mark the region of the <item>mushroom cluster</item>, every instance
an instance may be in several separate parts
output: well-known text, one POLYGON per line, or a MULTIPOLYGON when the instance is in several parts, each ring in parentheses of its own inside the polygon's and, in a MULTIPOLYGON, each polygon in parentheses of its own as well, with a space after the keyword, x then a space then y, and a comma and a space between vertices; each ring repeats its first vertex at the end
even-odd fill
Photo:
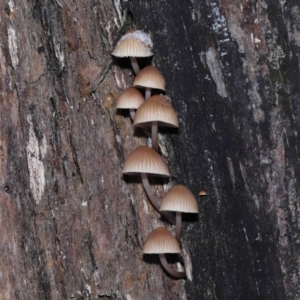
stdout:
POLYGON ((171 224, 176 226, 175 238, 172 233, 163 227, 159 227, 150 233, 145 242, 143 250, 143 254, 158 254, 162 265, 167 272, 174 278, 186 278, 186 272, 178 271, 171 267, 168 263, 165 256, 166 253, 175 253, 179 258, 180 262, 183 262, 180 256, 181 250, 181 241, 182 213, 198 213, 198 205, 195 198, 189 189, 182 185, 175 185, 168 191, 162 201, 158 200, 150 186, 148 176, 157 177, 170 178, 169 168, 159 153, 158 132, 158 126, 174 127, 178 129, 178 117, 171 103, 171 99, 164 94, 154 94, 158 91, 165 92, 166 83, 164 77, 158 69, 152 66, 146 66, 141 71, 138 63, 137 58, 149 57, 153 55, 151 38, 145 33, 139 30, 135 31, 131 30, 120 39, 111 55, 122 58, 130 57, 133 70, 136 75, 132 86, 122 92, 117 101, 117 109, 128 109, 134 126, 143 128, 147 134, 149 129, 151 132, 152 148, 146 146, 141 146, 131 152, 125 160, 122 172, 125 175, 135 175, 140 174, 142 183, 149 200, 155 209, 171 224), (140 91, 141 89, 144 93, 144 97, 140 91))

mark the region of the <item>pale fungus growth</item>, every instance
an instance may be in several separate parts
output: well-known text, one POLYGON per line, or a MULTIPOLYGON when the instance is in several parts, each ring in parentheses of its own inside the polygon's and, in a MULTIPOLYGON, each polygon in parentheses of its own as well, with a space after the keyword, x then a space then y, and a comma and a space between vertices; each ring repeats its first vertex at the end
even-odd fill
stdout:
POLYGON ((159 227, 151 232, 147 238, 144 245, 143 250, 143 254, 158 254, 162 265, 167 272, 174 277, 179 279, 187 277, 185 272, 180 272, 172 268, 167 261, 165 255, 166 253, 181 254, 179 243, 169 231, 163 227, 159 227))
POLYGON ((164 91, 165 91, 166 82, 163 76, 160 72, 159 70, 152 66, 147 66, 138 73, 134 81, 133 86, 137 87, 141 87, 145 88, 145 99, 148 99, 151 95, 151 89, 158 89, 164 91))
MULTIPOLYGON (((168 191, 160 204, 149 182, 148 176, 170 178, 170 173, 168 167, 158 152, 158 126, 178 128, 178 116, 173 108, 169 97, 162 94, 150 97, 153 90, 160 90, 165 93, 166 82, 163 76, 159 70, 152 66, 147 66, 140 71, 137 58, 149 57, 153 56, 152 50, 153 44, 149 35, 139 30, 130 30, 120 39, 112 53, 113 56, 121 58, 126 57, 130 57, 132 68, 136 76, 132 87, 128 88, 122 92, 117 101, 116 106, 117 109, 129 109, 130 114, 134 126, 143 128, 148 137, 151 127, 151 137, 148 141, 152 148, 145 146, 141 146, 132 151, 125 160, 122 172, 125 175, 135 175, 140 173, 141 178, 144 189, 150 201, 156 210, 172 224, 176 224, 176 228, 175 237, 166 229, 162 227, 155 229, 146 239, 143 249, 143 254, 158 254, 161 263, 164 269, 173 277, 179 279, 187 278, 191 279, 191 262, 185 263, 181 254, 180 244, 184 246, 181 242, 182 212, 189 213, 198 213, 198 205, 196 200, 192 193, 185 187, 181 185, 177 185, 173 187, 168 191), (178 269, 169 265, 165 255, 166 253, 175 254, 178 260, 178 269), (138 89, 145 89, 145 98, 138 89), (183 268, 184 271, 179 271, 183 268)), ((202 197, 207 195, 206 191, 202 190, 199 193, 202 197)), ((148 205, 144 206, 146 215, 148 213, 148 205)), ((121 138, 116 135, 116 140, 120 143, 121 138)), ((164 154, 167 150, 160 148, 161 152, 164 154)), ((81 205, 86 206, 85 201, 81 205)))
POLYGON ((137 62, 137 57, 148 57, 153 56, 152 49, 153 44, 149 35, 139 30, 134 31, 130 31, 123 36, 119 41, 111 55, 122 58, 123 57, 130 57, 131 64, 135 74, 139 73, 140 69, 137 62))
POLYGON ((200 196, 207 196, 207 192, 204 190, 200 190, 199 193, 200 196))
POLYGON ((152 141, 152 148, 157 151, 158 149, 158 126, 162 126, 178 128, 178 118, 176 113, 171 104, 170 100, 167 96, 163 95, 155 95, 146 100, 139 108, 136 112, 134 120, 134 126, 145 128, 146 127, 151 127, 152 141))
POLYGON ((119 109, 129 109, 130 113, 131 119, 134 120, 136 108, 137 110, 143 102, 144 104, 144 98, 142 94, 135 88, 134 87, 130 87, 128 88, 122 92, 117 101, 116 108, 119 109))
POLYGON ((196 200, 194 196, 189 189, 182 185, 175 185, 169 190, 163 199, 160 207, 160 211, 172 211, 176 212, 176 232, 175 236, 178 242, 180 242, 182 226, 182 213, 198 213, 198 205, 196 200))
MULTIPOLYGON (((153 192, 148 179, 148 175, 159 177, 171 177, 167 166, 161 157, 157 152, 146 146, 140 146, 130 153, 126 159, 124 163, 123 169, 122 173, 129 175, 140 173, 142 179, 142 183, 147 194, 152 204, 159 213, 159 206, 160 208, 158 201, 153 192)), ((175 224, 175 219, 173 215, 167 212, 161 214, 166 217, 172 224, 175 224)))

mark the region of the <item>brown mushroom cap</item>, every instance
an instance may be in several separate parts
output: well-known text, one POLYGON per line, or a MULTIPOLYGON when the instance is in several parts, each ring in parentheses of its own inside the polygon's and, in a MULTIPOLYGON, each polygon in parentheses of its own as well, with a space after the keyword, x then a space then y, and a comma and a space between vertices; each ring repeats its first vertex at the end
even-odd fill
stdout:
POLYGON ((164 177, 171 177, 167 166, 160 155, 152 149, 146 146, 140 146, 130 153, 126 159, 124 165, 122 173, 127 174, 142 173, 153 174, 164 177))
POLYGON ((153 45, 149 35, 139 30, 134 31, 126 33, 119 41, 116 46, 112 54, 113 55, 117 57, 146 57, 153 56, 153 54, 151 50, 153 45))
POLYGON ((144 103, 144 98, 142 94, 135 88, 133 87, 129 87, 131 88, 128 88, 122 92, 117 101, 116 107, 120 109, 138 109, 141 104, 144 103))
POLYGON ((143 253, 148 254, 170 253, 180 253, 180 248, 179 244, 175 238, 169 231, 162 227, 159 227, 150 233, 145 242, 143 249, 143 253))
POLYGON ((145 87, 146 88, 159 89, 165 91, 166 82, 159 70, 152 66, 147 66, 138 73, 134 81, 133 86, 145 87))
POLYGON ((198 213, 198 205, 196 200, 194 196, 189 189, 182 185, 175 185, 169 190, 163 199, 161 204, 160 211, 178 211, 188 213, 198 213))
POLYGON ((162 95, 155 95, 146 100, 139 108, 136 113, 134 120, 134 126, 143 127, 150 126, 152 121, 158 121, 160 126, 178 127, 178 118, 176 113, 171 104, 169 97, 162 95))
POLYGON ((204 190, 200 190, 199 193, 200 196, 207 196, 207 192, 204 190))

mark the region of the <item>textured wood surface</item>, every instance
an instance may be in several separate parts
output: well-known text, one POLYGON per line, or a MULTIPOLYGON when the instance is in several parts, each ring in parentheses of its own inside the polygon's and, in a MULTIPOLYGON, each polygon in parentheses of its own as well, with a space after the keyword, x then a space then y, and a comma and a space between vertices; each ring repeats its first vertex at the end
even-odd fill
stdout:
POLYGON ((300 178, 298 133, 300 128, 299 95, 300 6, 297 0, 219 1, 190 1, 110 0, 84 1, 72 0, 10 1, 0 3, 0 214, 0 299, 148 299, 269 299, 299 299, 299 184, 300 178), (201 188, 207 191, 208 197, 197 197, 200 210, 199 217, 186 216, 183 237, 184 250, 192 263, 192 281, 172 280, 162 269, 157 258, 142 257, 142 246, 150 231, 159 226, 166 226, 148 203, 139 179, 122 178, 121 170, 125 157, 138 146, 148 142, 140 131, 133 130, 128 113, 116 112, 115 104, 118 95, 134 81, 130 65, 121 60, 113 60, 110 54, 116 41, 127 28, 137 28, 149 33, 153 39, 155 55, 152 62, 166 77, 167 91, 179 116, 179 130, 161 129, 160 149, 171 170, 172 181, 153 186, 160 196, 174 183, 185 184, 196 196, 201 188))
POLYGON ((151 33, 154 41, 155 55, 153 62, 166 76, 168 92, 180 117, 180 134, 174 134, 170 140, 172 147, 170 162, 175 181, 186 184, 195 194, 201 189, 207 190, 208 196, 199 198, 200 213, 199 220, 194 219, 186 225, 183 236, 189 245, 192 257, 194 280, 185 284, 188 299, 299 299, 299 183, 300 179, 299 166, 299 67, 300 25, 298 1, 187 1, 184 6, 181 1, 159 1, 159 5, 152 1, 131 1, 131 8, 138 27, 151 33))
POLYGON ((165 275, 157 261, 149 265, 142 258, 142 246, 148 234, 159 221, 155 221, 153 209, 148 203, 139 181, 135 183, 124 181, 121 173, 123 160, 136 146, 147 143, 144 138, 134 137, 129 115, 116 113, 115 101, 122 90, 131 85, 133 79, 131 70, 112 64, 110 55, 123 23, 123 14, 118 3, 109 1, 9 1, 0 3, 1 35, 0 62, 1 71, 0 134, 1 150, 0 205, 1 209, 0 218, 1 253, 0 268, 0 299, 158 299, 177 298, 179 289, 183 294, 183 285, 165 275))

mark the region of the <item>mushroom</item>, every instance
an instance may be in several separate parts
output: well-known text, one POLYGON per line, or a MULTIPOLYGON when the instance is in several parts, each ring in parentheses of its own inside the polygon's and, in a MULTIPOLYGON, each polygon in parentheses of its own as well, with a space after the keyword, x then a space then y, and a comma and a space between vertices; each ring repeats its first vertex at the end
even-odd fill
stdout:
POLYGON ((181 233, 182 227, 182 212, 189 213, 198 213, 198 205, 196 200, 194 196, 189 189, 182 185, 175 185, 169 190, 163 199, 160 207, 160 211, 176 211, 176 232, 175 236, 178 242, 180 242, 181 233))
POLYGON ((181 252, 180 247, 177 241, 171 233, 163 227, 159 227, 150 233, 147 238, 144 245, 143 250, 143 254, 159 254, 160 261, 162 265, 167 272, 174 277, 179 279, 187 277, 185 272, 180 272, 172 268, 168 263, 165 256, 165 253, 173 253, 178 254, 181 252))
POLYGON ((130 31, 125 34, 118 42, 112 54, 113 56, 120 57, 130 57, 131 64, 135 74, 139 73, 140 69, 138 65, 136 57, 148 57, 153 56, 152 50, 153 44, 151 39, 149 35, 139 30, 134 31, 130 31))
POLYGON ((199 193, 200 196, 207 196, 207 192, 204 190, 200 190, 199 193))
POLYGON ((157 151, 158 149, 158 125, 163 126, 174 127, 178 128, 178 118, 175 111, 171 105, 170 98, 164 95, 155 95, 146 100, 139 108, 136 112, 134 120, 134 126, 143 127, 151 127, 152 139, 152 148, 157 151))
POLYGON ((141 173, 142 183, 145 190, 150 201, 157 211, 161 214, 167 218, 170 223, 175 224, 175 219, 172 213, 167 212, 161 213, 159 210, 159 205, 158 201, 153 192, 149 183, 148 176, 147 174, 149 174, 161 177, 171 177, 167 166, 161 157, 157 152, 146 146, 140 146, 130 153, 126 159, 123 168, 122 173, 125 174, 130 175, 138 173, 141 173))
POLYGON ((134 120, 135 112, 136 108, 137 110, 141 104, 144 103, 144 98, 142 94, 135 88, 133 87, 129 87, 122 92, 117 101, 116 108, 121 109, 129 109, 130 113, 131 119, 134 120))
POLYGON ((159 89, 165 91, 166 82, 163 76, 160 72, 159 70, 152 66, 148 66, 144 68, 137 74, 137 75, 134 81, 133 86, 137 87, 141 87, 145 88, 145 99, 148 99, 151 95, 151 89, 159 89))

